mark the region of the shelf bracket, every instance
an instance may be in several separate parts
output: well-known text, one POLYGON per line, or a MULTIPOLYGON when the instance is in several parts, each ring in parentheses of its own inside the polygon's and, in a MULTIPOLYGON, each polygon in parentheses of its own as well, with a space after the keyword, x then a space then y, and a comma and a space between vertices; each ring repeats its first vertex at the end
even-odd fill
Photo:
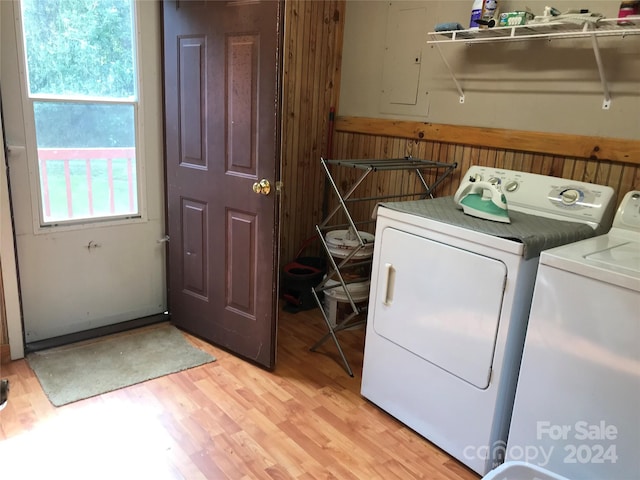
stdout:
POLYGON ((451 67, 441 49, 440 45, 438 43, 434 43, 441 57, 451 76, 454 83, 459 94, 459 103, 464 104, 465 96, 463 91, 451 67))
POLYGON ((609 90, 607 81, 605 77, 604 69, 596 34, 591 35, 593 49, 599 73, 604 96, 603 104, 602 108, 606 110, 610 109, 611 103, 611 98, 609 90))

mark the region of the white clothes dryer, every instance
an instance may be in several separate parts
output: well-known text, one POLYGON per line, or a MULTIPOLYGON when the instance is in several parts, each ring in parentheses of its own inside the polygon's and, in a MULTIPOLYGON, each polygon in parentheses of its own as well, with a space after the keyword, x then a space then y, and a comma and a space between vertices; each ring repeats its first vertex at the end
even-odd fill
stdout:
POLYGON ((626 194, 620 205, 609 233, 546 251, 541 254, 507 448, 507 459, 525 461, 572 479, 640 480, 640 191, 633 191, 626 194))
POLYGON ((520 360, 540 250, 595 236, 601 228, 610 229, 614 206, 612 188, 564 179, 473 165, 463 178, 486 181, 500 185, 506 197, 511 224, 472 217, 459 210, 451 197, 383 204, 378 207, 361 390, 362 395, 482 475, 503 461, 520 360))

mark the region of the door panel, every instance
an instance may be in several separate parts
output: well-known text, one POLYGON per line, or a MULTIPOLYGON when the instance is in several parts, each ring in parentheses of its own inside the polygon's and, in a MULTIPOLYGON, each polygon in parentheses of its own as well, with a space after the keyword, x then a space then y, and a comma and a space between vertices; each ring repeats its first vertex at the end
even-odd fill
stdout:
POLYGON ((182 226, 184 250, 183 261, 184 280, 183 291, 186 293, 198 296, 207 301, 208 290, 207 261, 207 255, 208 233, 206 224, 207 214, 207 206, 199 202, 187 199, 183 199, 183 205, 182 214, 181 218, 183 222, 182 226))
POLYGON ((380 263, 387 268, 381 268, 377 279, 378 291, 372 316, 376 333, 438 367, 480 388, 486 388, 489 383, 507 271, 504 262, 391 228, 382 231, 380 263))
POLYGON ((225 308, 230 309, 255 321, 255 296, 258 285, 256 285, 256 246, 257 220, 256 216, 241 212, 229 211, 227 225, 227 244, 228 274, 229 278, 226 297, 227 301, 225 308))
POLYGON ((258 38, 254 35, 230 35, 227 40, 227 62, 226 69, 228 76, 226 83, 228 104, 227 126, 229 150, 227 160, 230 172, 249 175, 256 175, 256 131, 258 108, 257 110, 258 60, 259 49, 258 38))
POLYGON ((204 168, 206 159, 206 146, 205 137, 207 117, 203 114, 202 107, 205 103, 205 81, 206 59, 204 46, 206 40, 202 37, 197 38, 179 38, 179 81, 180 129, 180 161, 182 165, 190 165, 204 168))
POLYGON ((274 191, 267 195, 253 193, 253 184, 264 178, 274 184, 279 168, 279 71, 281 6, 279 2, 167 2, 163 3, 164 18, 166 155, 169 244, 169 301, 173 321, 182 328, 264 366, 273 367, 275 363, 275 333, 277 308, 277 197, 274 191))

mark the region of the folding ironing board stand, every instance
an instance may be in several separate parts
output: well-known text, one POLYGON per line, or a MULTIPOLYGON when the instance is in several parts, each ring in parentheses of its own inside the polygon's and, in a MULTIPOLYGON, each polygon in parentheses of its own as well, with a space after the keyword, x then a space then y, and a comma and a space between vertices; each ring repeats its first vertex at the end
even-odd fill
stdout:
POLYGON ((389 200, 398 200, 409 197, 428 198, 433 196, 433 192, 453 171, 457 167, 457 163, 447 163, 415 159, 411 157, 383 159, 335 160, 320 159, 321 165, 333 192, 336 196, 338 203, 320 224, 316 225, 316 230, 329 262, 330 268, 322 282, 312 289, 312 294, 319 307, 329 331, 309 349, 313 352, 328 339, 332 338, 342 359, 345 368, 348 374, 353 377, 353 372, 341 347, 336 333, 365 323, 367 319, 359 316, 366 313, 366 306, 359 306, 346 286, 350 283, 365 281, 370 278, 360 278, 356 280, 345 279, 345 274, 347 270, 371 263, 372 258, 362 261, 352 261, 362 249, 371 245, 358 230, 358 225, 376 222, 373 220, 355 221, 348 205, 355 202, 389 200), (423 190, 416 192, 403 192, 396 194, 362 197, 355 197, 354 193, 371 172, 414 171, 423 190), (342 288, 352 311, 333 326, 318 294, 330 288, 342 288), (337 262, 333 256, 325 238, 326 232, 340 227, 346 227, 351 230, 357 239, 357 244, 346 257, 337 262), (347 189, 345 193, 341 193, 329 168, 330 166, 358 169, 362 172, 347 189), (430 187, 426 181, 422 171, 436 169, 436 179, 430 187), (331 223, 336 214, 341 211, 345 214, 346 224, 338 225, 331 223), (340 285, 327 285, 328 281, 335 277, 340 285))

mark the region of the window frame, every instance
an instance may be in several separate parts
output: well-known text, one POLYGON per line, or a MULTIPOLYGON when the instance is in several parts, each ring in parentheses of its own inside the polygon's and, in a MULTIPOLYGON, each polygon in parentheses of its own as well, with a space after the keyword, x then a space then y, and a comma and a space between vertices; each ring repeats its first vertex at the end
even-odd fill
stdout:
POLYGON ((75 96, 44 94, 30 94, 24 26, 22 15, 22 0, 18 0, 15 10, 15 23, 20 83, 25 131, 25 144, 29 175, 31 205, 34 234, 43 234, 52 232, 93 228, 100 226, 113 226, 147 222, 146 179, 144 162, 143 103, 141 57, 140 53, 141 33, 140 21, 136 0, 131 0, 133 60, 133 65, 135 70, 134 95, 128 98, 112 98, 89 96, 75 96), (46 102, 82 104, 129 105, 133 107, 134 122, 135 174, 135 192, 137 199, 138 212, 115 215, 75 218, 64 220, 45 221, 36 133, 34 104, 37 102, 46 102))

